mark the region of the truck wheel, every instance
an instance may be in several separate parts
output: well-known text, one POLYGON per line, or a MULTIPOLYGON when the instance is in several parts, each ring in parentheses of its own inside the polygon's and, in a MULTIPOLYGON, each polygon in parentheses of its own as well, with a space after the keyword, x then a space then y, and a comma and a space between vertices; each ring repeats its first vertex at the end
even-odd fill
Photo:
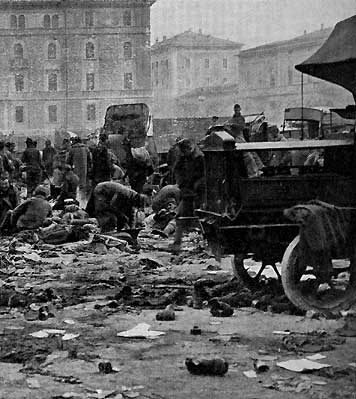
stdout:
POLYGON ((332 267, 328 281, 320 283, 318 277, 318 273, 314 270, 312 266, 300 264, 300 256, 299 235, 289 245, 286 250, 282 262, 282 284, 286 295, 295 306, 303 310, 315 310, 322 313, 331 314, 349 308, 356 300, 356 251, 353 246, 350 259, 330 259, 328 264, 332 267))

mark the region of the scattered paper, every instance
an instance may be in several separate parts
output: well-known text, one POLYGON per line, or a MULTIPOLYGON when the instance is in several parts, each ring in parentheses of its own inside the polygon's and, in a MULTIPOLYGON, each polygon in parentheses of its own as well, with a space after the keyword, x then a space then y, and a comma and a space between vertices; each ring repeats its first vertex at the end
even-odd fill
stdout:
POLYGON ((47 338, 49 335, 46 331, 42 330, 40 331, 39 331, 29 334, 31 336, 37 338, 47 338))
POLYGON ((160 336, 165 334, 165 332, 157 331, 149 331, 150 327, 150 325, 146 323, 140 323, 135 327, 129 330, 118 333, 117 336, 121 337, 130 338, 137 338, 146 339, 144 338, 153 339, 157 338, 160 336))
POLYGON ((281 362, 277 363, 277 367, 278 366, 285 369, 296 372, 301 372, 309 370, 318 370, 324 368, 331 367, 329 366, 331 365, 314 362, 307 359, 292 359, 294 360, 290 360, 283 362, 281 362))
POLYGON ((306 356, 306 359, 313 360, 320 360, 326 358, 326 356, 325 355, 317 354, 313 354, 315 355, 306 356))
POLYGON ((64 323, 72 325, 76 324, 77 323, 73 320, 71 319, 68 319, 64 320, 64 323))
POLYGON ((64 341, 66 341, 74 339, 80 336, 80 334, 76 334, 68 333, 66 334, 62 337, 63 342, 64 341))
POLYGON ((27 384, 30 389, 39 389, 40 387, 40 385, 37 379, 33 378, 27 378, 26 380, 27 384))
POLYGON ((249 371, 244 371, 243 374, 248 378, 257 378, 257 374, 256 371, 252 370, 247 370, 249 371))
POLYGON ((42 330, 29 334, 29 335, 36 338, 46 338, 50 335, 61 335, 66 333, 66 331, 64 330, 48 329, 44 329, 46 330, 42 330))
POLYGON ((66 332, 66 330, 52 329, 44 329, 46 330, 42 330, 48 333, 49 334, 65 334, 66 332))
POLYGON ((277 330, 272 332, 274 333, 272 334, 279 335, 289 335, 292 333, 288 330, 282 331, 277 330))
POLYGON ((42 259, 38 254, 34 253, 25 253, 23 256, 25 259, 35 261, 33 262, 37 262, 36 263, 41 261, 42 259))

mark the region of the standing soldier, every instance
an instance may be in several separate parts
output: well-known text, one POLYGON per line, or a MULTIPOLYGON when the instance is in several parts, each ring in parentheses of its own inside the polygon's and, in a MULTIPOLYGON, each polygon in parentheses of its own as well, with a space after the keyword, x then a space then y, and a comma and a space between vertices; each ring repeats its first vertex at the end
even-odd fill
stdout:
POLYGON ((106 134, 102 133, 99 138, 99 142, 97 146, 93 149, 92 160, 92 182, 94 187, 98 184, 102 182, 110 181, 113 170, 114 161, 112 153, 108 150, 107 141, 108 138, 106 134))
POLYGON ((45 143, 45 147, 42 152, 42 158, 45 170, 48 176, 52 176, 53 174, 53 170, 54 158, 56 154, 57 153, 55 149, 51 144, 51 140, 46 140, 45 143))
POLYGON ((73 138, 73 143, 71 148, 68 153, 67 158, 67 163, 73 167, 73 171, 79 178, 79 202, 81 203, 85 200, 87 192, 88 174, 91 168, 92 159, 90 150, 86 145, 82 143, 80 137, 73 138))
POLYGON ((40 151, 36 148, 35 143, 31 138, 26 138, 26 145, 27 147, 24 152, 21 159, 22 162, 25 166, 26 174, 27 196, 28 198, 32 196, 33 192, 38 185, 41 181, 43 167, 41 157, 40 151))
POLYGON ((185 138, 177 142, 180 152, 174 168, 174 173, 176 181, 181 193, 181 199, 177 211, 177 219, 175 235, 173 244, 170 249, 174 252, 178 252, 180 250, 184 229, 184 220, 179 218, 194 217, 194 209, 198 208, 203 199, 204 181, 205 176, 204 155, 194 143, 190 140, 185 138))

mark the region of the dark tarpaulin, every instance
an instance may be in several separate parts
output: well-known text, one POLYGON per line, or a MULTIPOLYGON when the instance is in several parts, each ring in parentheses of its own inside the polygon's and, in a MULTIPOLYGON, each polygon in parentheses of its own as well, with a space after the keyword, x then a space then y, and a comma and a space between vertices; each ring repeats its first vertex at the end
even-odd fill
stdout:
POLYGON ((337 23, 329 37, 319 50, 304 62, 296 66, 296 69, 301 72, 336 84, 342 86, 351 92, 356 100, 356 15, 352 17, 337 23))

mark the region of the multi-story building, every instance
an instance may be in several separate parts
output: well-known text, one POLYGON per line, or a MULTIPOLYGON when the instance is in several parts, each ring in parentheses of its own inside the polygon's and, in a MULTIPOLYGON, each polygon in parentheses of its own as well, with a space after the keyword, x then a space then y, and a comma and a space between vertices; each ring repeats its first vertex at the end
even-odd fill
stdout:
MULTIPOLYGON (((270 122, 280 124, 283 119, 283 112, 285 108, 302 106, 302 96, 301 73, 295 69, 295 65, 301 63, 318 50, 331 33, 332 28, 322 29, 318 31, 307 33, 290 40, 275 42, 261 46, 239 51, 239 64, 235 67, 234 72, 225 83, 213 81, 210 86, 203 85, 198 88, 193 88, 189 91, 183 87, 184 81, 184 76, 180 77, 181 90, 177 94, 171 114, 178 117, 210 117, 214 115, 223 116, 231 115, 234 103, 240 103, 244 114, 251 114, 264 112, 270 122)), ((303 105, 314 107, 338 107, 353 103, 352 97, 345 89, 319 79, 304 75, 303 80, 303 105)), ((163 84, 158 79, 158 86, 163 84)), ((162 102, 162 109, 164 111, 164 103, 162 102)))
POLYGON ((222 86, 237 82, 239 61, 238 57, 242 44, 214 37, 198 32, 187 31, 170 38, 164 37, 162 41, 157 41, 152 47, 152 76, 154 107, 154 117, 176 116, 177 108, 176 99, 190 91, 204 87, 222 86))
POLYGON ((12 132, 23 135, 38 134, 47 135, 61 127, 76 132, 90 132, 103 125, 106 108, 111 104, 137 102, 147 102, 151 101, 150 52, 150 7, 156 0, 90 0, 86 1, 70 0, 0 0, 0 131, 7 133, 12 132))
POLYGON ((239 99, 245 113, 251 113, 264 111, 269 120, 279 124, 283 118, 283 110, 288 107, 302 106, 302 89, 303 91, 303 105, 313 107, 333 107, 344 106, 352 102, 352 97, 345 89, 327 82, 307 75, 303 75, 303 87, 302 83, 302 74, 295 69, 295 65, 301 63, 318 50, 331 33, 332 28, 322 29, 307 33, 290 40, 275 42, 261 46, 240 51, 239 99))

